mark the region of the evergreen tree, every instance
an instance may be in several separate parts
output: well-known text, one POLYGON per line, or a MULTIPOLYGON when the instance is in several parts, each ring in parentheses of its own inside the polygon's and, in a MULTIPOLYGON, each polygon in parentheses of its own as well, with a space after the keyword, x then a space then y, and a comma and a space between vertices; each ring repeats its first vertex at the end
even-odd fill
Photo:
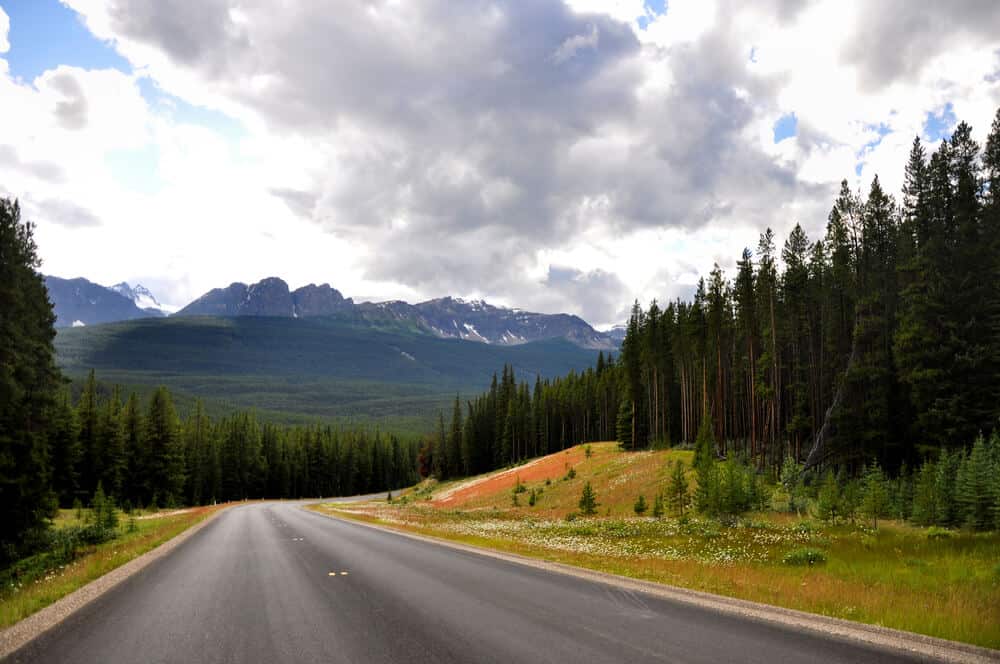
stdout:
POLYGON ((673 465, 671 470, 669 483, 667 491, 671 508, 678 514, 684 514, 685 511, 690 501, 688 492, 689 486, 686 475, 684 463, 678 459, 673 465))
POLYGON ((828 470, 824 476, 818 492, 816 507, 816 516, 820 519, 828 522, 835 523, 840 516, 841 500, 841 489, 832 470, 828 470))
POLYGON ((462 433, 463 429, 462 412, 459 398, 457 394, 454 401, 452 420, 447 442, 448 446, 447 459, 449 467, 448 472, 449 476, 458 476, 468 472, 468 469, 463 467, 462 452, 462 433))
POLYGON ((582 515, 589 516, 595 515, 599 504, 596 499, 596 495, 589 481, 584 485, 578 505, 582 515))
POLYGON ((184 479, 184 451, 179 429, 179 423, 170 394, 165 388, 159 387, 153 394, 149 403, 146 421, 146 437, 149 447, 149 479, 153 494, 159 505, 172 506, 183 499, 184 479))
POLYGON ((928 526, 934 525, 938 521, 937 488, 937 465, 932 461, 925 461, 917 473, 915 484, 911 519, 919 525, 928 526))
POLYGON ((662 493, 657 493, 655 498, 652 512, 652 516, 658 519, 663 517, 665 512, 664 498, 662 493))
POLYGON ((648 509, 648 505, 644 496, 640 494, 635 502, 633 507, 634 511, 637 516, 643 516, 648 509))
POLYGON ((716 457, 716 445, 713 428, 710 420, 706 417, 702 421, 695 444, 693 464, 696 469, 704 466, 713 463, 716 457))
POLYGON ((974 530, 989 530, 993 524, 993 509, 995 502, 992 483, 993 477, 997 470, 991 458, 984 438, 980 435, 974 443, 970 453, 961 460, 956 476, 956 500, 958 507, 958 522, 974 530))
POLYGON ((862 476, 862 492, 860 508, 863 514, 872 520, 873 526, 877 528, 879 517, 885 516, 888 512, 889 506, 889 495, 884 474, 878 464, 874 463, 866 468, 862 476))
POLYGON ((52 465, 52 483, 60 505, 70 507, 75 499, 79 499, 79 475, 82 456, 82 450, 79 440, 79 427, 76 416, 76 412, 71 403, 69 390, 63 389, 60 394, 58 401, 53 411, 52 426, 49 437, 52 465))
POLYGON ((47 435, 51 422, 50 418, 58 389, 59 373, 55 365, 53 345, 55 319, 42 277, 38 271, 40 264, 33 238, 33 225, 29 222, 21 222, 18 202, 0 198, 0 564, 15 557, 30 532, 43 530, 57 503, 51 487, 51 470, 47 435))

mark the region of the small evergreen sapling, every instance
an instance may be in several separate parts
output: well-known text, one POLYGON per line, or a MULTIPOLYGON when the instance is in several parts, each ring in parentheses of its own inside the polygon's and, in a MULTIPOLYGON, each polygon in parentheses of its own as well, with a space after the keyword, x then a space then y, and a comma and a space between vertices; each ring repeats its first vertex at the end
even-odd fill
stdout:
POLYGON ((861 510, 864 515, 872 519, 873 527, 878 528, 878 518, 886 514, 889 507, 889 493, 884 475, 878 464, 874 464, 864 470, 862 478, 862 489, 861 510))
POLYGON ((578 505, 581 513, 586 516, 591 516, 597 514, 597 508, 600 504, 596 499, 596 495, 589 481, 584 485, 578 505))
POLYGON ((635 503, 633 507, 634 511, 637 516, 643 516, 648 509, 648 505, 644 496, 645 495, 640 494, 635 503))
POLYGON ((662 491, 655 496, 652 514, 653 517, 658 519, 663 517, 665 512, 664 501, 665 503, 662 491))
POLYGON ((669 502, 674 511, 679 514, 683 514, 689 504, 688 481, 686 477, 684 463, 679 460, 674 463, 671 473, 668 490, 669 502))

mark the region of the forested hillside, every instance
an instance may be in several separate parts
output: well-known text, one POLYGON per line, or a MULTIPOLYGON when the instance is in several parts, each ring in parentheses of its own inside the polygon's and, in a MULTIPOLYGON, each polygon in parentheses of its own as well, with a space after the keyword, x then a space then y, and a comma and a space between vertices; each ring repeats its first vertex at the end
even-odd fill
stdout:
POLYGON ((694 442, 700 430, 716 442, 716 454, 735 454, 775 474, 788 458, 809 468, 836 466, 855 473, 874 462, 894 474, 944 453, 961 451, 997 427, 1000 416, 1000 112, 983 150, 971 137, 971 127, 963 123, 929 155, 919 138, 914 140, 899 202, 875 179, 866 193, 852 192, 845 181, 831 209, 824 237, 810 239, 798 224, 782 242, 767 228, 755 249, 744 249, 735 274, 727 275, 717 266, 699 283, 693 299, 634 306, 620 356, 560 379, 519 384, 507 368, 487 393, 463 406, 456 401, 451 422, 424 443, 424 469, 439 468, 447 475, 476 472, 590 440, 616 438, 629 448, 694 442))

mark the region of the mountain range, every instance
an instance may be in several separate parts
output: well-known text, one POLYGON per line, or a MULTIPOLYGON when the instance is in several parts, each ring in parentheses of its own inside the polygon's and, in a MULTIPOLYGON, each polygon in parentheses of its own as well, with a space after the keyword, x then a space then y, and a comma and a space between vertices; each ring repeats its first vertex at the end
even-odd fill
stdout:
POLYGON ((331 317, 379 329, 405 329, 446 339, 459 339, 489 344, 510 346, 551 339, 564 339, 582 348, 614 350, 620 346, 623 328, 614 328, 608 332, 597 331, 584 320, 572 314, 544 314, 491 305, 481 300, 469 301, 451 297, 438 298, 415 304, 398 301, 356 303, 328 284, 312 284, 293 290, 280 278, 271 277, 252 284, 236 282, 224 288, 213 289, 177 311, 161 304, 147 288, 122 282, 109 288, 83 279, 65 279, 49 276, 46 281, 57 318, 57 327, 82 326, 152 317, 174 316, 259 317, 300 318, 331 317))

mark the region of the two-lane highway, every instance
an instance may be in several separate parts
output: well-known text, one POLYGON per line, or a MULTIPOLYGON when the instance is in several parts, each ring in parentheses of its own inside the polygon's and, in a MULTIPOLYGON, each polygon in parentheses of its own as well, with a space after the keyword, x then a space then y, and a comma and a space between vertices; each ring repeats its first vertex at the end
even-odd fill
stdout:
POLYGON ((18 662, 143 663, 410 662, 727 662, 848 662, 903 661, 896 655, 865 646, 728 615, 595 582, 449 548, 318 515, 286 502, 232 507, 174 551, 75 614, 13 656, 18 662))

